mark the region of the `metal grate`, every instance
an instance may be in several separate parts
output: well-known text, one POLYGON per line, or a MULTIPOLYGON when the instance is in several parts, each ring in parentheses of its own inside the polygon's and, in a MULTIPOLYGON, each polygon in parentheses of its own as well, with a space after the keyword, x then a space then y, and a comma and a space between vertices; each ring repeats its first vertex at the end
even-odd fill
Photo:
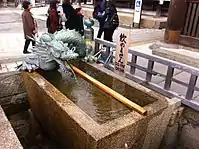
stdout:
POLYGON ((184 35, 198 38, 199 36, 199 3, 193 3, 189 2, 188 4, 185 24, 184 27, 182 34, 184 35))
MULTIPOLYGON (((199 75, 199 69, 194 67, 190 66, 174 61, 170 60, 160 57, 154 55, 142 53, 131 48, 129 50, 129 56, 130 54, 132 60, 128 61, 128 67, 130 67, 130 69, 125 72, 125 77, 145 86, 162 94, 169 97, 177 97, 181 99, 182 99, 182 103, 196 110, 199 110, 199 101, 193 98, 194 92, 194 91, 198 91, 199 93, 199 89, 196 85, 197 80, 199 75), (185 87, 186 88, 185 92, 186 92, 185 96, 181 95, 178 93, 171 90, 171 83, 175 83, 185 87), (185 83, 183 78, 179 79, 174 78, 174 73, 175 69, 181 72, 185 72, 190 75, 188 83, 185 83), (154 66, 156 63, 163 65, 167 67, 166 74, 164 74, 161 72, 155 71, 154 66), (164 79, 164 84, 162 87, 160 84, 152 82, 152 77, 154 76, 158 76, 164 79), (145 67, 138 64, 138 58, 145 58, 147 61, 147 66, 145 67), (144 77, 141 77, 136 74, 136 70, 140 70, 146 73, 144 77)), ((96 51, 100 51, 97 47, 99 47, 99 45, 106 45, 106 46, 115 48, 116 44, 112 43, 111 45, 109 42, 103 40, 97 39, 96 41, 96 51)), ((107 63, 103 65, 105 67, 113 71, 114 71, 114 61, 108 61, 107 59, 107 63)), ((114 54, 112 56, 114 59, 114 54)))

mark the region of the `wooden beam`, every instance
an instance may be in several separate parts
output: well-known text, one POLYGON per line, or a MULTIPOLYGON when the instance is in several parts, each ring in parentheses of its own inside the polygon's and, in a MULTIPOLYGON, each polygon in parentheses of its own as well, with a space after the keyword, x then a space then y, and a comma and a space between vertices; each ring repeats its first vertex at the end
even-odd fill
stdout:
POLYGON ((190 46, 188 47, 197 48, 195 49, 198 53, 199 52, 198 48, 199 50, 199 38, 193 37, 182 35, 180 35, 179 42, 181 44, 185 46, 190 46))

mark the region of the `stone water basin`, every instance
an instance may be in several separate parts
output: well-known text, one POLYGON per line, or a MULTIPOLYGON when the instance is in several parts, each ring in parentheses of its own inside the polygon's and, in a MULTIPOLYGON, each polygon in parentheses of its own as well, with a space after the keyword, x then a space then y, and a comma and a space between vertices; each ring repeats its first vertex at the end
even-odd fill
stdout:
POLYGON ((22 72, 22 76, 28 93, 28 98, 31 109, 36 118, 38 119, 42 126, 59 146, 64 149, 124 149, 140 149, 149 148, 154 149, 158 147, 167 125, 164 121, 166 117, 170 105, 168 103, 169 99, 166 97, 156 93, 139 85, 96 64, 93 65, 80 62, 76 66, 94 78, 101 82, 143 107, 147 110, 147 115, 143 116, 133 110, 128 108, 124 105, 102 91, 79 76, 75 79, 71 78, 70 74, 64 74, 56 71, 46 72, 41 71, 32 73, 22 72))

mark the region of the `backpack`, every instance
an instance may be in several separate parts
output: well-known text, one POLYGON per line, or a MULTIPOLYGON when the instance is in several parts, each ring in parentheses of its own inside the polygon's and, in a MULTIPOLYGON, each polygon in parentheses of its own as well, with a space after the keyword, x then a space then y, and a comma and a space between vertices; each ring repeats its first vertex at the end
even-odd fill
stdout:
POLYGON ((116 29, 119 25, 119 21, 117 13, 113 14, 114 15, 110 18, 108 15, 107 17, 104 24, 104 29, 116 29))
POLYGON ((118 14, 116 14, 113 20, 114 27, 117 28, 119 25, 119 19, 118 14))

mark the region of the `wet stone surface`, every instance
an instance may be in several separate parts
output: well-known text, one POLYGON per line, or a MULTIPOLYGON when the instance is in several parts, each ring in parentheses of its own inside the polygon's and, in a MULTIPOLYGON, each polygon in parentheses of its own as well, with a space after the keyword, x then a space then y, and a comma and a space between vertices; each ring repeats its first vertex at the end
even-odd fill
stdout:
POLYGON ((42 129, 38 123, 34 118, 30 110, 26 111, 24 111, 8 117, 9 120, 22 145, 24 148, 25 149, 57 149, 59 148, 55 146, 48 136, 42 129))
MULTIPOLYGON (((11 76, 11 74, 1 74, 0 77, 0 87, 1 89, 0 94, 0 98, 7 97, 14 95, 17 95, 25 92, 25 88, 24 87, 23 82, 20 77, 20 73, 16 72, 17 73, 13 72, 11 76)), ((2 104, 1 101, 0 104, 2 104)))
MULTIPOLYGON (((68 98, 72 101, 81 109, 86 113, 94 120, 100 124, 102 124, 112 120, 123 116, 133 111, 123 104, 94 85, 87 81, 83 78, 79 76, 75 79, 69 76, 72 74, 68 73, 68 74, 56 71, 49 71, 40 73, 42 75, 59 90, 68 98)), ((135 89, 128 85, 120 81, 97 70, 83 63, 77 67, 85 72, 95 79, 101 82, 110 88, 114 90, 130 100, 136 103, 141 106, 144 106, 155 101, 154 99, 145 95, 145 94, 135 90, 135 89)))

